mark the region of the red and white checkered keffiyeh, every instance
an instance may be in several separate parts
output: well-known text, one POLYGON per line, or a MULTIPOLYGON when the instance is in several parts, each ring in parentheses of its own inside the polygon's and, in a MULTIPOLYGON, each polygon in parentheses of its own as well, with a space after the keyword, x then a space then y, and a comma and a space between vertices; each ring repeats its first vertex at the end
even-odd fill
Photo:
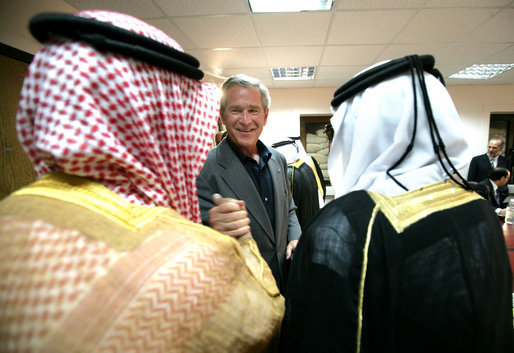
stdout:
MULTIPOLYGON (((55 171, 91 178, 136 204, 171 207, 190 220, 201 222, 195 181, 211 145, 219 110, 219 94, 215 85, 200 82, 122 55, 98 51, 83 43, 65 38, 54 38, 45 42, 31 63, 23 85, 17 117, 17 129, 20 141, 35 167, 38 176, 55 171)), ((81 11, 76 15, 104 21, 146 36, 179 50, 184 51, 177 43, 163 32, 131 16, 105 11, 81 11)))

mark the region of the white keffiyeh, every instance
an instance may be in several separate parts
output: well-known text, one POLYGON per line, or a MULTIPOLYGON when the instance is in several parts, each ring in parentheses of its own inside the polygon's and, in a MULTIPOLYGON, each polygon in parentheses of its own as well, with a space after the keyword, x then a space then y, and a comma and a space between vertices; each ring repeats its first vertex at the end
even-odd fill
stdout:
MULTIPOLYGON (((330 121, 335 131, 328 163, 330 179, 335 191, 335 198, 355 190, 366 190, 392 196, 406 192, 387 175, 386 171, 398 161, 411 141, 414 121, 414 104, 411 74, 406 72, 368 88, 342 103, 337 109, 330 121)), ((412 150, 398 167, 390 172, 397 180, 410 190, 444 179, 448 177, 440 165, 432 145, 426 113, 418 80, 416 78, 416 87, 418 107, 418 124, 415 142, 412 150)), ((469 161, 467 144, 464 138, 460 119, 450 96, 445 87, 432 75, 425 73, 425 80, 434 118, 451 161, 458 170, 464 167, 469 161)))

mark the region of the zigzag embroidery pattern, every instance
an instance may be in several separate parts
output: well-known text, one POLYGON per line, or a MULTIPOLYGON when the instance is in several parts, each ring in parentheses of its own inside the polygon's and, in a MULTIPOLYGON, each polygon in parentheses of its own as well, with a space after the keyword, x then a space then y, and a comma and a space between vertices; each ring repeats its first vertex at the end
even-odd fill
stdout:
POLYGON ((236 264, 228 261, 226 255, 210 245, 195 243, 158 270, 131 302, 124 313, 116 320, 117 322, 106 335, 98 348, 100 352, 157 352, 174 351, 182 351, 194 344, 194 337, 216 311, 217 307, 231 297, 233 279, 236 264))

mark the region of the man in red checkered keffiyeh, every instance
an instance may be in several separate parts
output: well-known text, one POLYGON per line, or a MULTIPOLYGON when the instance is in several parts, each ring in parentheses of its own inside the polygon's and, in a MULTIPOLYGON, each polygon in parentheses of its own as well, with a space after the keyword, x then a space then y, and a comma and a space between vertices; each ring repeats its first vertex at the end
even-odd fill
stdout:
MULTIPOLYGON (((17 128, 21 142, 33 163, 39 176, 55 171, 91 178, 136 204, 171 207, 187 218, 199 223, 199 211, 196 193, 195 179, 201 168, 212 141, 219 109, 217 89, 214 85, 205 83, 118 53, 97 50, 88 43, 68 38, 69 32, 48 39, 34 57, 23 86, 17 119, 17 128)), ((182 48, 171 38, 161 31, 130 16, 103 11, 83 11, 78 14, 78 20, 94 20, 124 29, 182 52, 182 48)), ((45 38, 41 31, 47 30, 48 22, 43 17, 43 25, 31 28, 36 36, 45 38)))
MULTIPOLYGON (((18 137, 34 165, 39 178, 33 183, 16 191, 0 202, 0 351, 5 352, 235 352, 264 351, 278 334, 284 310, 284 303, 269 269, 250 235, 236 240, 201 224, 195 181, 213 140, 218 112, 219 97, 216 86, 199 81, 203 76, 196 59, 184 53, 177 43, 161 31, 131 16, 105 11, 83 11, 76 15, 42 14, 31 20, 30 30, 43 44, 34 57, 23 85, 17 119, 18 137)), ((220 207, 240 204, 226 198, 220 207)), ((246 210, 237 213, 245 219, 246 210)))

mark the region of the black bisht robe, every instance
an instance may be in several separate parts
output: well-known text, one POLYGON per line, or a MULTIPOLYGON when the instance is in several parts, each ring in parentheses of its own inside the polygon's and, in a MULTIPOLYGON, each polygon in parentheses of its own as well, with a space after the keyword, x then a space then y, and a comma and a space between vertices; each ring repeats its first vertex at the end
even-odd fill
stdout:
POLYGON ((306 162, 299 160, 288 165, 288 177, 291 183, 292 194, 296 207, 296 213, 302 230, 305 229, 309 221, 312 217, 320 208, 318 191, 324 199, 326 191, 326 187, 321 170, 316 160, 311 157, 314 167, 314 169, 306 162), (316 173, 318 177, 317 179, 315 173, 316 173))
POLYGON ((513 352, 512 275, 502 230, 495 214, 488 203, 476 194, 465 190, 454 184, 442 182, 392 198, 363 191, 357 191, 332 201, 320 210, 303 233, 293 257, 286 299, 286 310, 282 328, 281 352, 438 352, 513 352))

